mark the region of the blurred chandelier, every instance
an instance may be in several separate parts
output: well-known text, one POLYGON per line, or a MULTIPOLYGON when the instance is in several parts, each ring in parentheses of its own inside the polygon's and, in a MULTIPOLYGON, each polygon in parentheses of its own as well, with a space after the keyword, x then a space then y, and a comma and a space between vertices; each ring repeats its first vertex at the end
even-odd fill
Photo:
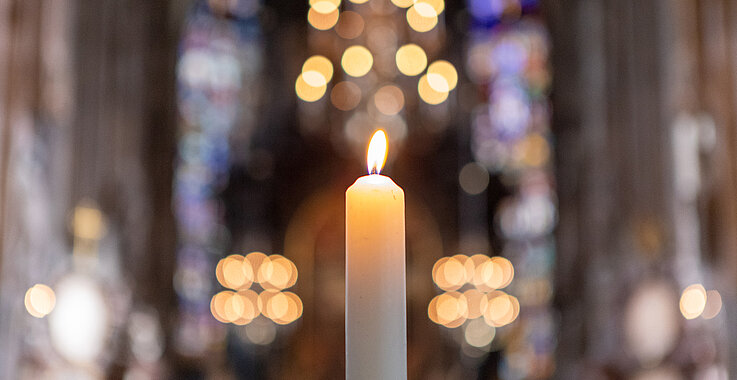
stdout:
POLYGON ((295 91, 300 100, 300 116, 302 128, 315 133, 315 126, 328 125, 340 125, 329 131, 337 149, 362 152, 364 142, 368 140, 372 132, 379 128, 385 129, 392 144, 400 143, 410 134, 422 129, 430 133, 443 130, 449 121, 448 98, 458 81, 456 69, 450 62, 437 58, 443 45, 445 29, 441 21, 445 6, 444 0, 353 0, 341 4, 341 0, 311 0, 307 18, 311 27, 308 42, 310 50, 317 53, 306 60, 295 82, 295 91))

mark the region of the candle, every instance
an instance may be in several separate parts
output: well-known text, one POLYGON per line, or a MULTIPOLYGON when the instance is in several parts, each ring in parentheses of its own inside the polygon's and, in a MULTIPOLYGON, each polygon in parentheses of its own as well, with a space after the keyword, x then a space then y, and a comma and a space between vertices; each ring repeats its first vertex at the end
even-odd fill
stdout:
POLYGON ((372 137, 367 154, 368 175, 359 178, 346 192, 346 376, 347 380, 382 379, 390 380, 407 378, 406 349, 405 245, 404 192, 390 178, 379 174, 386 159, 387 143, 385 133, 379 129, 372 137))

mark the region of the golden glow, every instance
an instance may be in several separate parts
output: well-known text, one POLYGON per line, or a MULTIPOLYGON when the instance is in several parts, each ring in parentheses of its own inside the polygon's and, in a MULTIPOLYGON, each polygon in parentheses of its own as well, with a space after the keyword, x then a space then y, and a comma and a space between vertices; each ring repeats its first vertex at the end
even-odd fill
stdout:
POLYGON ((308 11, 308 23, 316 29, 321 30, 328 30, 334 26, 335 26, 338 21, 340 16, 338 8, 333 9, 331 12, 325 13, 321 13, 312 8, 308 11))
POLYGON ((694 319, 701 315, 705 308, 707 299, 707 294, 704 288, 701 284, 694 284, 687 287, 682 293, 680 300, 680 309, 683 316, 687 319, 694 319))
POLYGON ((432 30, 437 25, 438 21, 437 13, 431 5, 426 3, 415 3, 412 7, 408 9, 406 16, 409 26, 414 30, 418 32, 426 32, 432 30))
POLYGON ((369 0, 349 0, 353 3, 358 4, 362 4, 367 2, 369 0))
POLYGON ((436 105, 441 103, 446 100, 448 96, 448 92, 439 92, 432 88, 429 83, 427 75, 423 75, 420 79, 418 83, 418 92, 421 99, 427 103, 432 105, 436 105))
POLYGON ((450 87, 447 81, 444 77, 439 74, 433 73, 428 72, 426 75, 429 86, 434 90, 441 93, 447 93, 450 91, 450 87))
POLYGON ((236 290, 250 287, 254 279, 254 273, 251 265, 242 255, 231 255, 220 260, 216 267, 216 277, 221 285, 227 288, 236 290))
POLYGON ((331 91, 331 101, 334 106, 340 110, 347 111, 353 109, 360 103, 361 97, 361 89, 355 84, 348 81, 344 81, 336 84, 331 91))
MULTIPOLYGON (((322 75, 325 83, 329 82, 332 78, 334 70, 331 61, 327 58, 323 56, 319 55, 314 55, 306 60, 302 67, 302 74, 310 71, 314 71, 322 75)), ((311 83, 306 79, 307 82, 313 86, 316 85, 311 83)), ((324 83, 317 83, 318 86, 324 83)))
POLYGON ((428 307, 428 315, 431 320, 437 324, 443 325, 449 328, 454 328, 463 324, 466 320, 468 316, 468 306, 466 298, 463 294, 456 292, 446 292, 434 297, 431 301, 428 307))
POLYGON ((407 8, 413 5, 414 4, 414 0, 391 0, 392 3, 396 6, 402 8, 407 8))
POLYGON ((317 87, 310 86, 305 80, 303 74, 300 74, 297 79, 295 85, 295 90, 298 97, 304 101, 313 102, 319 100, 324 94, 326 90, 326 85, 324 85, 317 87))
POLYGON ((434 265, 432 275, 434 281, 439 288, 448 291, 456 290, 463 286, 467 281, 467 276, 465 264, 469 258, 464 255, 456 255, 452 257, 444 257, 438 260, 434 265))
POLYGON ((404 96, 402 90, 396 86, 392 85, 387 85, 380 88, 374 95, 374 103, 377 109, 382 113, 386 115, 395 115, 401 111, 404 106, 404 96))
MULTIPOLYGON (((457 72, 455 68, 450 62, 443 60, 438 60, 429 65, 428 70, 428 77, 431 74, 436 74, 441 76, 445 81, 448 88, 448 91, 452 90, 457 86, 458 76, 457 72)), ((441 91, 441 88, 433 86, 436 90, 441 91)), ((432 80, 431 80, 430 84, 433 85, 432 80)))
POLYGON ((358 13, 350 11, 343 11, 336 26, 336 33, 341 37, 345 39, 353 39, 359 37, 363 32, 365 24, 363 19, 358 13))
POLYGON ((487 297, 488 302, 484 314, 484 319, 489 326, 501 327, 511 323, 519 316, 519 303, 516 297, 511 296, 501 291, 495 291, 488 294, 487 297))
POLYGON ((55 305, 56 299, 54 291, 46 285, 42 284, 36 284, 27 290, 24 299, 24 304, 28 313, 34 317, 39 318, 43 318, 53 310, 55 305))
MULTIPOLYGON (((303 305, 301 299, 295 294, 291 292, 282 292, 277 302, 280 304, 272 306, 273 311, 276 315, 277 311, 281 316, 275 316, 272 319, 275 323, 284 325, 285 324, 291 323, 301 317, 303 310, 303 305)), ((271 301, 273 303, 277 297, 273 297, 271 301)))
POLYGON ((272 289, 281 290, 292 286, 296 283, 297 277, 297 272, 296 267, 292 261, 280 255, 271 255, 263 261, 258 274, 258 280, 264 289, 272 289))
POLYGON ((395 58, 396 64, 400 72, 405 75, 412 76, 420 74, 427 67, 427 57, 425 51, 419 46, 415 44, 406 44, 399 48, 396 53, 395 58))
POLYGON ((355 77, 360 77, 366 75, 370 70, 373 64, 373 57, 370 51, 366 47, 358 45, 348 47, 344 52, 341 61, 342 69, 349 75, 355 77))
POLYGON ((339 0, 309 0, 310 9, 322 14, 327 14, 337 10, 340 5, 341 1, 339 0))
POLYGON ((488 256, 481 254, 477 254, 472 256, 466 261, 465 266, 467 282, 477 286, 486 282, 492 275, 493 266, 486 265, 491 261, 488 256))
POLYGON ((104 226, 103 217, 101 211, 93 206, 85 204, 92 202, 82 202, 79 206, 75 207, 73 218, 73 230, 74 236, 82 239, 93 240, 99 240, 104 232, 104 226))
MULTIPOLYGON (((548 162, 550 155, 550 148, 546 139, 541 135, 537 133, 531 133, 517 144, 515 146, 515 154, 522 163, 528 166, 535 167, 540 167, 548 162)), ((651 238, 648 242, 654 240, 650 237, 653 235, 647 235, 645 230, 643 235, 644 239, 651 238)), ((655 244, 658 244, 657 239, 655 244)))
MULTIPOLYGON (((434 11, 436 16, 441 14, 444 11, 445 7, 445 1, 443 0, 416 0, 415 6, 421 3, 422 3, 426 4, 433 8, 434 11)), ((424 10, 422 11, 426 14, 431 15, 434 14, 428 10, 424 10)), ((420 7, 424 7, 424 4, 423 6, 420 7)))
POLYGON ((486 296, 478 290, 473 288, 463 292, 464 297, 466 298, 468 310, 468 319, 473 319, 481 317, 484 313, 487 307, 486 296))
POLYGON ((705 319, 713 319, 718 315, 721 310, 722 306, 722 298, 720 294, 717 290, 710 290, 706 292, 707 299, 704 310, 701 316, 705 319))
POLYGON ((388 144, 386 135, 383 130, 377 130, 373 135, 370 141, 367 153, 367 165, 369 174, 379 174, 386 160, 388 150, 387 147, 388 144))
POLYGON ((327 83, 324 76, 320 73, 316 71, 307 71, 302 73, 302 77, 307 84, 312 87, 321 87, 326 85, 327 83))

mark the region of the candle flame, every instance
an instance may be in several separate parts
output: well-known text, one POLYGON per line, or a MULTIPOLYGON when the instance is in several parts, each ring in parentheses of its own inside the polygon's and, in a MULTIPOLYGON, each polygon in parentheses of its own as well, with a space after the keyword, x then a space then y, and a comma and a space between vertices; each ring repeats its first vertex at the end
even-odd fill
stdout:
POLYGON ((379 174, 386 160, 387 154, 387 139, 384 130, 377 130, 374 134, 369 144, 367 155, 367 165, 369 174, 379 174))

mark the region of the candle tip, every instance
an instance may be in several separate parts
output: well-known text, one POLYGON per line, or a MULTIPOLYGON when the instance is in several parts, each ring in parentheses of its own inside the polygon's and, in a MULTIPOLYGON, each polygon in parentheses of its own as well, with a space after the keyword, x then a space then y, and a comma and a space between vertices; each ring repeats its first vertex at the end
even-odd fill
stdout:
POLYGON ((384 131, 380 129, 374 133, 370 141, 367 154, 367 165, 369 174, 379 174, 386 160, 388 150, 386 145, 388 145, 386 135, 384 131))

